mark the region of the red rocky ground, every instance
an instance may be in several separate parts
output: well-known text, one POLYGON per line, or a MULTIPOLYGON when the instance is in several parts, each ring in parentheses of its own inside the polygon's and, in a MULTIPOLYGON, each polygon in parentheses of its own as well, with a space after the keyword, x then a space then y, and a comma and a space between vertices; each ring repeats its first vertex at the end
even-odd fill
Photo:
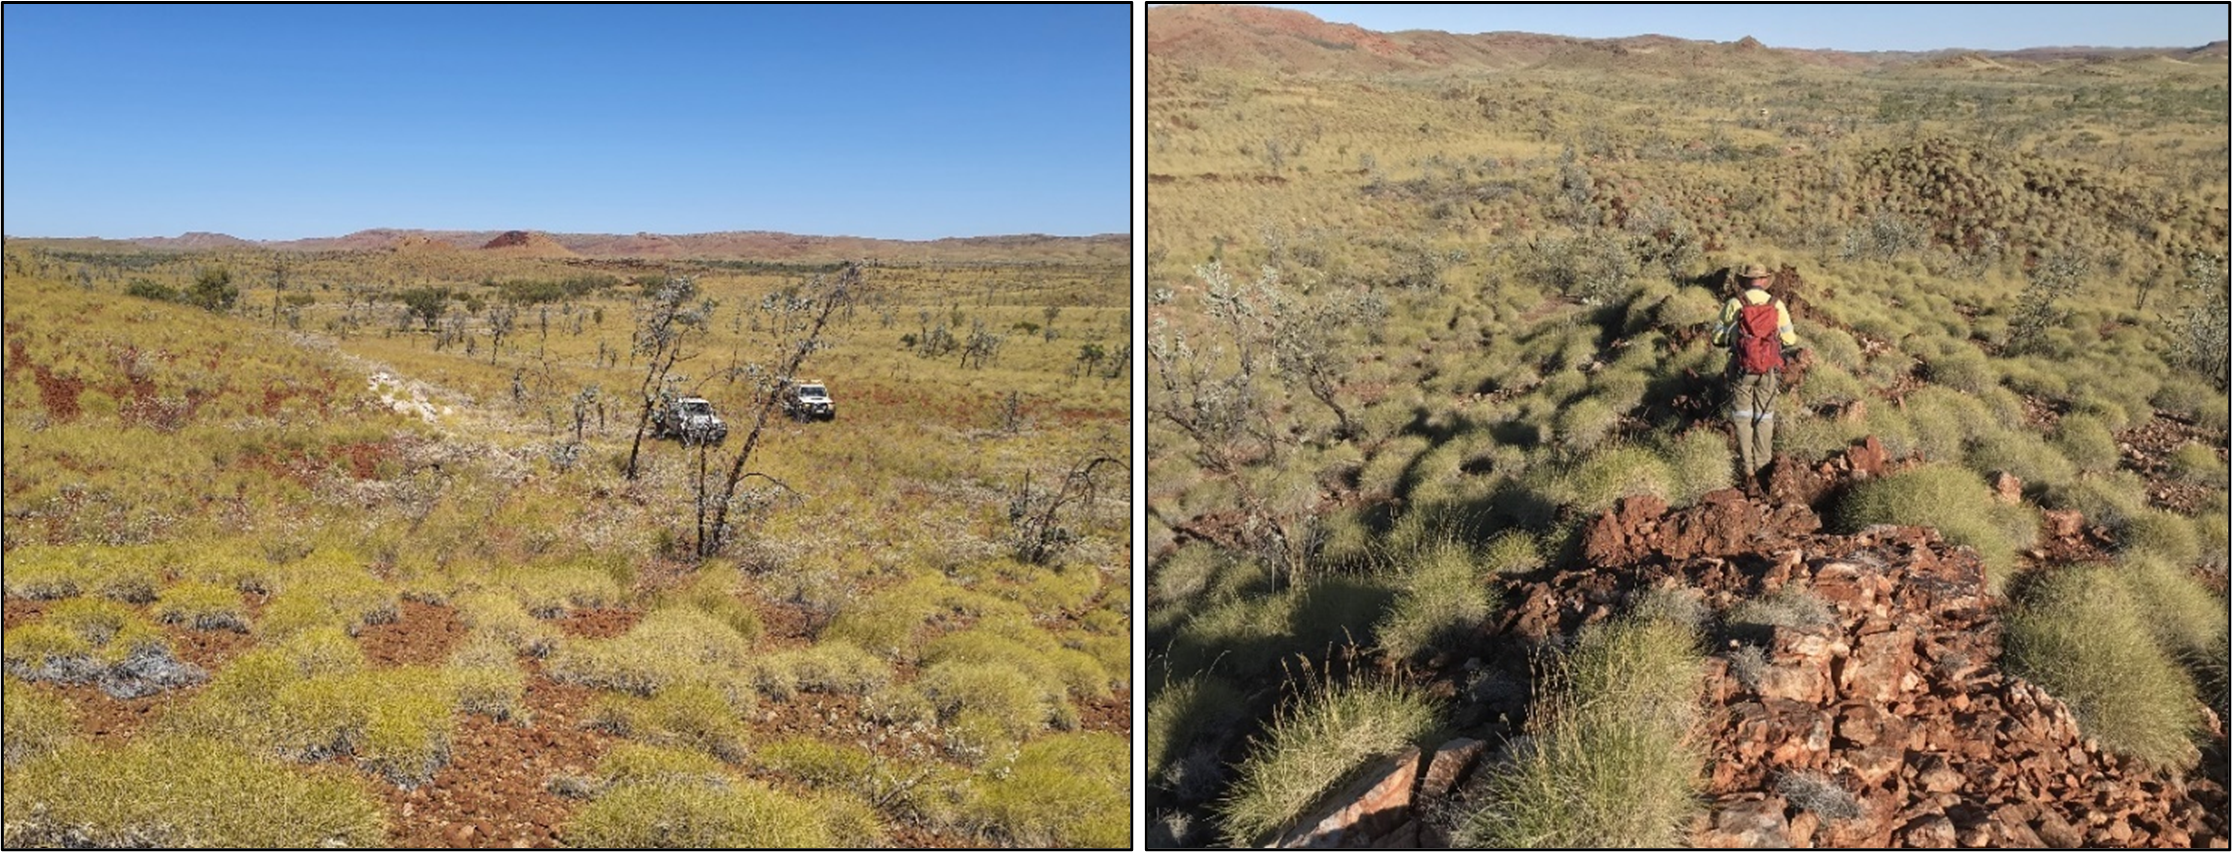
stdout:
MULTIPOLYGON (((1447 845, 1434 816, 1457 783, 1494 754, 1508 728, 1489 719, 1524 715, 1527 690, 1477 687, 1496 678, 1524 684, 1533 649, 1619 612, 1638 591, 1671 583, 1697 589, 1716 610, 1786 589, 1804 590, 1826 605, 1827 616, 1812 626, 1766 627, 1743 639, 1764 651, 1752 664, 1732 664, 1735 638, 1712 650, 1705 679, 1708 809, 1691 836, 1698 846, 1929 847, 2225 847, 2228 803, 2221 770, 2185 773, 2147 768, 2102 751, 2059 700, 1999 668, 2001 626, 1974 551, 1947 545, 1930 529, 1882 526, 1853 535, 1826 535, 1813 508, 1853 480, 1895 467, 1872 441, 1816 467, 1782 466, 1763 500, 1722 490, 1679 512, 1650 497, 1629 499, 1588 525, 1582 547, 1586 566, 1508 579, 1505 598, 1516 603, 1471 646, 1482 655, 1444 674, 1461 684, 1459 724, 1474 736, 1377 765, 1288 839, 1294 842, 1344 846, 1447 845), (1793 775, 1826 779, 1851 796, 1852 813, 1826 815, 1793 801, 1782 781, 1793 775)), ((2040 555, 2098 553, 2098 530, 2066 515, 2050 517, 2040 555)), ((2211 761, 2223 762, 2226 735, 2222 721, 2208 714, 2211 761)))

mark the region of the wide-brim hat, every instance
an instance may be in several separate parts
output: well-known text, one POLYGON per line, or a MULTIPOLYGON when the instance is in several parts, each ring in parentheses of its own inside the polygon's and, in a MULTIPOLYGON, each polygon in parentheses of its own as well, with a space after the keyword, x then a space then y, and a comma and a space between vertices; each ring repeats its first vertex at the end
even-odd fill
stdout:
POLYGON ((1743 267, 1739 274, 1742 279, 1758 279, 1771 277, 1771 273, 1764 265, 1757 263, 1750 263, 1743 267))

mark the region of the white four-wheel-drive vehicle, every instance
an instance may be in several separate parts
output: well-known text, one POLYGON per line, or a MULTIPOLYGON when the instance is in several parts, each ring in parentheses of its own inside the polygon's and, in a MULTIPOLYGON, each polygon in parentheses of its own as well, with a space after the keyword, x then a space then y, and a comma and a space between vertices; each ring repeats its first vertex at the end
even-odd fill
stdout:
POLYGON ((724 441, 728 433, 728 426, 714 412, 711 402, 703 397, 688 396, 673 399, 660 409, 655 419, 658 437, 674 437, 686 444, 718 444, 724 441))
POLYGON ((787 381, 782 397, 785 413, 796 419, 808 419, 833 420, 835 416, 835 406, 827 391, 825 384, 819 381, 787 381))

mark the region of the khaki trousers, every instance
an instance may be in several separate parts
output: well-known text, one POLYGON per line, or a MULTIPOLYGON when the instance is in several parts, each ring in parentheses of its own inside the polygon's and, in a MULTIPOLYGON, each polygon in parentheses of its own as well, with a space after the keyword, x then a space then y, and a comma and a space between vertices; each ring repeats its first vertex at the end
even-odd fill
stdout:
POLYGON ((1741 460, 1747 475, 1755 476, 1773 457, 1774 407, 1779 388, 1779 376, 1775 372, 1761 375, 1738 374, 1732 382, 1728 415, 1734 425, 1741 460))

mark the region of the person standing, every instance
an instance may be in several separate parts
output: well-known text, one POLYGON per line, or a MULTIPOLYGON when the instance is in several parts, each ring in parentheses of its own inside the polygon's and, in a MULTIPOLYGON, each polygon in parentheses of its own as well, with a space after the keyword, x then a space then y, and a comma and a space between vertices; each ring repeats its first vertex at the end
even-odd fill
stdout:
POLYGON ((1731 347, 1729 404, 1727 414, 1734 426, 1747 491, 1763 486, 1757 476, 1772 458, 1774 412, 1785 351, 1799 344, 1786 305, 1764 289, 1770 274, 1763 264, 1749 263, 1741 270, 1742 290, 1723 306, 1712 343, 1731 347))

